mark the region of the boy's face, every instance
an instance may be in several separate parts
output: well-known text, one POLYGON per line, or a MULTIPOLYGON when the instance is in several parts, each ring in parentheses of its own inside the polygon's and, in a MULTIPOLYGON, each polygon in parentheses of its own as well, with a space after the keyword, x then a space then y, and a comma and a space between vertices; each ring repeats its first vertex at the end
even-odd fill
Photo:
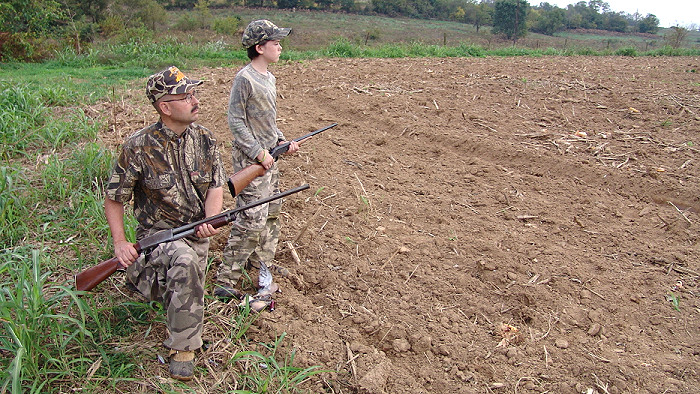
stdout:
POLYGON ((267 41, 263 44, 258 46, 258 50, 262 57, 269 63, 274 63, 278 61, 282 51, 282 47, 279 40, 270 40, 272 41, 267 41))

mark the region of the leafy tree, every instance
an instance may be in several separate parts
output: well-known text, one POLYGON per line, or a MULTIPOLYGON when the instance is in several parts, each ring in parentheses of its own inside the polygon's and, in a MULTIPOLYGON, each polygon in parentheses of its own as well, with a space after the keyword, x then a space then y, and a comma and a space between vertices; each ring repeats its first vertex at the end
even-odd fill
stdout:
POLYGON ((475 25, 477 34, 479 32, 480 26, 489 25, 492 21, 492 17, 494 4, 484 0, 482 1, 476 8, 473 18, 473 24, 475 25))
POLYGON ((316 0, 317 8, 323 10, 328 10, 332 8, 334 1, 332 0, 316 0))
POLYGON ((527 31, 526 20, 529 4, 524 0, 497 0, 495 6, 493 20, 493 28, 492 32, 495 34, 503 34, 509 39, 517 40, 519 38, 524 37, 527 31))
MULTIPOLYGON (((485 0, 478 3, 474 0, 467 0, 466 4, 457 8, 454 13, 461 14, 460 10, 462 10, 463 14, 462 18, 463 22, 473 24, 476 28, 477 34, 479 31, 481 26, 489 24, 491 21, 492 8, 493 4, 485 0)), ((455 17, 455 19, 460 19, 455 17)))
POLYGON ((341 10, 348 12, 354 12, 358 11, 358 6, 355 1, 356 0, 340 0, 340 6, 341 10))
POLYGON ((300 3, 300 0, 278 0, 277 3, 278 8, 283 9, 290 9, 294 8, 299 7, 300 3))
POLYGON ((628 24, 627 20, 622 13, 614 13, 610 12, 605 14, 605 25, 603 26, 605 30, 620 32, 624 32, 627 30, 628 24))
POLYGON ((53 0, 0 0, 0 29, 9 33, 26 33, 38 35, 42 35, 55 30, 64 17, 60 4, 53 0))
POLYGON ((169 5, 165 6, 168 8, 188 9, 192 9, 196 6, 197 0, 172 0, 169 5))
POLYGON ((683 27, 677 26, 673 26, 665 33, 664 39, 668 45, 675 49, 680 48, 683 44, 687 38, 689 34, 689 30, 683 27))
POLYGON ((164 7, 155 0, 121 0, 115 2, 111 10, 112 13, 110 19, 115 17, 123 19, 126 27, 139 27, 143 26, 152 30, 156 30, 157 24, 165 23, 167 19, 167 14, 164 7))
POLYGON ((604 8, 604 4, 609 9, 608 3, 594 2, 587 3, 584 1, 580 1, 574 5, 569 5, 567 9, 567 27, 572 29, 579 28, 594 29, 601 28, 604 24, 603 16, 599 13, 599 9, 604 8))
POLYGON ((466 23, 466 13, 464 9, 460 6, 450 15, 450 18, 459 21, 465 21, 466 23))
POLYGON ((74 13, 75 18, 86 17, 93 22, 101 22, 106 16, 105 11, 112 1, 110 0, 61 0, 65 7, 73 13, 74 13))
POLYGON ((371 0, 372 9, 378 13, 387 15, 392 16, 396 16, 405 15, 407 8, 407 4, 405 0, 371 0))
POLYGON ((659 25, 660 21, 655 15, 651 14, 647 14, 647 16, 640 21, 638 26, 639 32, 643 33, 647 33, 656 34, 659 29, 659 25))
POLYGON ((548 35, 552 35, 555 33, 564 29, 566 16, 564 10, 558 7, 550 5, 549 3, 540 3, 540 9, 533 13, 532 24, 531 29, 532 31, 548 35))
POLYGON ((610 12, 610 7, 608 3, 603 1, 604 0, 589 0, 588 4, 588 8, 589 8, 596 11, 597 13, 601 14, 605 13, 610 12))
POLYGON ((154 0, 141 0, 140 2, 141 8, 136 12, 135 16, 148 28, 155 31, 158 24, 164 24, 167 20, 167 12, 161 5, 154 0))

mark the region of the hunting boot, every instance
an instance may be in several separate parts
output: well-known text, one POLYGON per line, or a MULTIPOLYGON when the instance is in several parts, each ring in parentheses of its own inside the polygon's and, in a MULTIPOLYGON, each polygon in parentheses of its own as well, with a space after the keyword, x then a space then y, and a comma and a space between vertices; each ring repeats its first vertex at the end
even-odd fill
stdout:
POLYGON ((171 349, 169 359, 169 371, 172 378, 182 381, 188 381, 193 378, 194 370, 194 351, 179 351, 171 349))

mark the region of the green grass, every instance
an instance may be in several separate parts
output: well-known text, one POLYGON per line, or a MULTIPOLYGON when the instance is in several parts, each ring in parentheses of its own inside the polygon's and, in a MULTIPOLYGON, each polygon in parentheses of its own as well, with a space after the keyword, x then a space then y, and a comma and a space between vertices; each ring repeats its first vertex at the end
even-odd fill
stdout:
POLYGON ((77 294, 64 286, 50 283, 49 278, 52 272, 43 270, 41 253, 37 249, 31 250, 17 249, 12 252, 0 254, 0 271, 3 275, 0 297, 0 320, 3 326, 0 338, 0 350, 6 355, 0 358, 4 370, 0 375, 0 383, 4 390, 14 393, 41 393, 50 391, 55 382, 71 379, 75 373, 85 373, 89 367, 89 360, 84 357, 89 344, 93 344, 93 333, 86 329, 86 321, 97 317, 92 312, 85 300, 79 298, 77 294))
POLYGON ((245 351, 236 353, 229 363, 238 364, 241 371, 239 378, 240 389, 236 393, 260 393, 275 392, 280 393, 301 392, 298 387, 315 375, 329 371, 323 371, 314 366, 304 369, 293 366, 295 351, 284 354, 279 354, 285 334, 281 334, 272 344, 260 343, 260 351, 245 351))

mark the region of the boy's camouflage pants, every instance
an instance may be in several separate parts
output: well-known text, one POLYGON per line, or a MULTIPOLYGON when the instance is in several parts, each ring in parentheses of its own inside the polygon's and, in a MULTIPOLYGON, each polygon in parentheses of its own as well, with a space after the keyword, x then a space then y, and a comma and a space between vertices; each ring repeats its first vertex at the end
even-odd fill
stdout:
POLYGON ((209 245, 209 239, 196 239, 183 238, 172 242, 161 244, 147 255, 143 253, 127 270, 127 280, 134 284, 143 295, 151 301, 157 301, 162 303, 167 313, 167 327, 170 337, 163 343, 168 348, 185 351, 196 350, 202 346, 201 334, 202 330, 204 309, 204 287, 205 275, 209 245))
MULTIPOLYGON (((278 199, 271 202, 240 212, 232 224, 230 235, 222 256, 223 261, 219 268, 217 278, 220 283, 234 287, 242 275, 242 270, 248 267, 249 260, 254 266, 258 266, 259 261, 263 261, 269 266, 274 257, 280 233, 280 223, 279 216, 282 204, 282 199, 278 199)), ((263 198, 279 193, 279 171, 276 163, 264 175, 255 179, 237 195, 237 207, 243 206, 263 198)), ((234 152, 234 170, 238 171, 252 163, 245 158, 237 160, 234 152)))

